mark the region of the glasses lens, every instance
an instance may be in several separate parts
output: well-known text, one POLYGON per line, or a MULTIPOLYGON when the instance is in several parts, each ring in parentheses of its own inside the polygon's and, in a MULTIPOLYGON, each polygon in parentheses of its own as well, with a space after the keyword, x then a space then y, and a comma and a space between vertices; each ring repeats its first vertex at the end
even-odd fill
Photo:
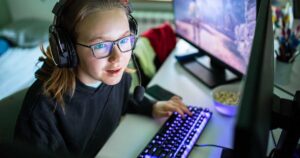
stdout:
POLYGON ((118 45, 121 51, 124 52, 132 50, 134 46, 135 40, 135 36, 131 35, 133 36, 128 36, 123 38, 119 40, 118 45))
POLYGON ((102 58, 107 57, 110 53, 112 46, 112 42, 101 42, 103 43, 99 43, 95 45, 92 47, 93 49, 94 54, 96 58, 102 58))

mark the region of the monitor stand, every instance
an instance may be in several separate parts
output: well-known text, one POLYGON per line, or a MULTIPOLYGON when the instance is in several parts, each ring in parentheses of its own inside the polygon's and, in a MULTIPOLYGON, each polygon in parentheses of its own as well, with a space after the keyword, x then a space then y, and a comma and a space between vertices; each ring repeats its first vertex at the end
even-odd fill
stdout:
POLYGON ((179 56, 175 56, 178 61, 185 69, 202 82, 210 88, 213 88, 219 85, 220 85, 240 80, 242 76, 239 76, 226 69, 214 60, 209 60, 212 59, 207 56, 205 56, 200 53, 196 53, 192 54, 179 56))
POLYGON ((293 100, 286 99, 278 97, 279 96, 274 95, 273 100, 272 110, 271 129, 272 130, 277 128, 281 128, 282 130, 280 137, 272 155, 269 157, 276 158, 286 158, 291 157, 295 158, 300 156, 300 149, 298 145, 298 142, 300 138, 300 125, 299 127, 300 121, 300 91, 296 91, 295 95, 293 100))

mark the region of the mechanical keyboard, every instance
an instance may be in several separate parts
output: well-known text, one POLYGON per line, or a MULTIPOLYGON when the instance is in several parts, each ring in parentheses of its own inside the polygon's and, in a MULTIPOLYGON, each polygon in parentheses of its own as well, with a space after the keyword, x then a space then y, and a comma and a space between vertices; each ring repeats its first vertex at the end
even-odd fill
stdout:
POLYGON ((206 125, 212 116, 212 112, 205 108, 190 106, 187 108, 192 112, 192 116, 185 115, 185 119, 182 119, 180 115, 176 112, 171 115, 161 128, 152 139, 140 154, 137 158, 184 158, 188 156, 194 144, 195 144, 206 125))

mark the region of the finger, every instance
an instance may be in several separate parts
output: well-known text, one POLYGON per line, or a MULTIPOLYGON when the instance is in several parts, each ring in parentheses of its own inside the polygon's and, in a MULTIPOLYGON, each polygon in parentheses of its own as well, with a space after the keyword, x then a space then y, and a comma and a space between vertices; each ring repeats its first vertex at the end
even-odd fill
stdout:
POLYGON ((185 112, 183 113, 186 113, 190 116, 192 116, 192 112, 189 110, 185 104, 181 104, 180 108, 185 112))
POLYGON ((174 99, 173 101, 175 105, 176 106, 180 108, 183 112, 188 114, 190 117, 192 115, 192 111, 191 113, 184 103, 180 100, 176 100, 176 102, 174 99))
POLYGON ((174 112, 178 112, 183 118, 184 116, 184 112, 178 107, 173 104, 175 103, 168 103, 167 105, 166 103, 166 108, 165 106, 166 110, 174 112))
POLYGON ((180 107, 175 105, 175 107, 173 104, 173 106, 177 113, 178 112, 180 114, 182 118, 185 118, 184 112, 180 107))
POLYGON ((182 100, 182 98, 180 96, 176 96, 176 95, 172 97, 171 96, 171 100, 182 100))
POLYGON ((157 112, 153 115, 155 119, 156 118, 167 117, 169 115, 167 111, 166 112, 162 111, 158 111, 160 112, 157 112))
POLYGON ((172 112, 168 111, 163 111, 165 112, 159 112, 158 117, 168 117, 172 115, 172 112))

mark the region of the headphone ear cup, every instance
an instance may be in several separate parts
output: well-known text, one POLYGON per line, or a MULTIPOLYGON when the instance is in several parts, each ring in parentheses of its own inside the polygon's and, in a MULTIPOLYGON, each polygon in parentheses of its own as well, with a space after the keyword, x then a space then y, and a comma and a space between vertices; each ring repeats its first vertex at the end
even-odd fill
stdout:
POLYGON ((49 41, 53 58, 56 65, 61 68, 71 68, 77 66, 78 62, 77 56, 76 52, 74 48, 74 45, 69 36, 60 28, 58 28, 54 26, 52 26, 52 28, 50 30, 49 37, 49 41))
POLYGON ((69 35, 64 32, 66 31, 61 30, 62 32, 60 33, 61 37, 62 40, 65 45, 67 53, 68 53, 68 66, 66 67, 71 68, 72 68, 76 67, 78 63, 78 59, 76 51, 74 44, 71 39, 69 35))

